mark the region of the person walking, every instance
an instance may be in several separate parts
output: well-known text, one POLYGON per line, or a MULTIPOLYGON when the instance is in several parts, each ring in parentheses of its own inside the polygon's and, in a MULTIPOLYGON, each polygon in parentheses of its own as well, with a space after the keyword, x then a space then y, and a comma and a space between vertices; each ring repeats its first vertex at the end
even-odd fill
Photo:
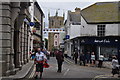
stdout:
POLYGON ((40 78, 42 78, 43 69, 43 65, 46 60, 47 62, 47 59, 45 55, 41 50, 41 48, 38 48, 38 52, 36 53, 35 58, 36 70, 35 75, 36 73, 35 79, 39 78, 38 77, 39 71, 40 73, 40 78))
POLYGON ((100 54, 99 59, 98 67, 101 68, 103 64, 104 57, 105 56, 101 55, 100 54))
POLYGON ((61 73, 62 69, 62 65, 64 60, 64 58, 63 54, 61 50, 59 51, 58 49, 55 53, 56 58, 58 66, 58 68, 57 72, 61 73))
POLYGON ((95 66, 95 55, 93 51, 91 54, 91 66, 95 66))
POLYGON ((78 51, 76 49, 74 53, 75 60, 75 64, 77 64, 78 55, 78 51))
POLYGON ((34 60, 35 56, 35 54, 36 54, 34 50, 32 50, 31 55, 32 60, 34 60))
POLYGON ((86 60, 87 64, 89 64, 91 59, 91 55, 89 51, 88 51, 86 55, 86 60))
POLYGON ((119 66, 118 60, 116 56, 111 57, 113 58, 112 61, 112 70, 113 78, 115 74, 118 74, 118 78, 119 76, 119 70, 120 64, 119 66))
POLYGON ((80 65, 82 65, 82 63, 85 67, 85 54, 82 52, 79 57, 80 65))

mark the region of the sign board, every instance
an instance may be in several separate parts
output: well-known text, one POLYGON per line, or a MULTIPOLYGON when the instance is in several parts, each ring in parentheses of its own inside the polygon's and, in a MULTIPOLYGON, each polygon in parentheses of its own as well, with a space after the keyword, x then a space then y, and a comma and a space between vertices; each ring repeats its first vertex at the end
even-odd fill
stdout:
POLYGON ((30 26, 34 26, 36 24, 34 22, 30 22, 29 24, 30 26))
POLYGON ((67 35, 66 34, 65 39, 70 39, 70 37, 71 36, 67 35))

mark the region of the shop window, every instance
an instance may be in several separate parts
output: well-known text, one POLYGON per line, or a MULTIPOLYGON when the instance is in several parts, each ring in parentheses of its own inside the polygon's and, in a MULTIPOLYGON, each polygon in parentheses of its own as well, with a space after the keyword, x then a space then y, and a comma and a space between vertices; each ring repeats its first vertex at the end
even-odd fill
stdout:
POLYGON ((97 28, 97 34, 99 37, 104 36, 105 36, 105 25, 98 25, 97 28))
POLYGON ((118 55, 117 52, 117 47, 101 47, 101 56, 102 54, 104 56, 104 60, 107 61, 111 61, 112 60, 112 56, 117 56, 118 55))

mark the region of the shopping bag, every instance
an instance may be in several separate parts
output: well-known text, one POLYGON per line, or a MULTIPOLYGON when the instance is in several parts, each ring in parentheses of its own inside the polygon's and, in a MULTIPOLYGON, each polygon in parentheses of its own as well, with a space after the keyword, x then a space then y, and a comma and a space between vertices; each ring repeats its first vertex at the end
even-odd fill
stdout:
POLYGON ((49 68, 49 64, 48 63, 44 63, 43 66, 45 68, 49 68))

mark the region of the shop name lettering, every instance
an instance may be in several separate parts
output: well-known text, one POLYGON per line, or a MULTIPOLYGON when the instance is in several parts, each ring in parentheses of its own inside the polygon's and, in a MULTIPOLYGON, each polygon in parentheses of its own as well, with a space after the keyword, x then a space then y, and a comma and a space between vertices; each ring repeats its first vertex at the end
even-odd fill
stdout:
POLYGON ((106 40, 94 40, 94 42, 99 43, 110 43, 110 41, 105 39, 106 40))

